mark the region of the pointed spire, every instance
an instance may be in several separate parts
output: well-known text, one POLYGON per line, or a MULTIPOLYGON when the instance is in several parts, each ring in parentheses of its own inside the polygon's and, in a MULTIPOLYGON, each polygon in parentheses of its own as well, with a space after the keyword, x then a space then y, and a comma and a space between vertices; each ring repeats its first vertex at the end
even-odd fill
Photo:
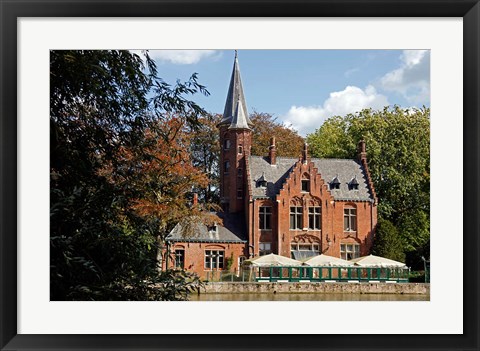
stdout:
POLYGON ((238 60, 237 52, 235 49, 235 57, 234 64, 227 97, 224 111, 223 118, 220 124, 230 124, 229 129, 250 129, 252 123, 249 118, 240 74, 240 70, 238 60))

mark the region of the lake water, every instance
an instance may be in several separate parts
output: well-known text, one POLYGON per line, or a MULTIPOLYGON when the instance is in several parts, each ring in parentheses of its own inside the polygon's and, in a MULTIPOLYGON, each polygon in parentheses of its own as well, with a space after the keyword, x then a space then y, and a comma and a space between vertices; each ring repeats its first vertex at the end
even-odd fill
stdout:
POLYGON ((336 294, 314 293, 276 293, 278 294, 268 293, 259 294, 251 293, 237 293, 233 294, 209 294, 191 295, 190 301, 430 301, 430 295, 403 294, 399 295, 395 294, 336 294))

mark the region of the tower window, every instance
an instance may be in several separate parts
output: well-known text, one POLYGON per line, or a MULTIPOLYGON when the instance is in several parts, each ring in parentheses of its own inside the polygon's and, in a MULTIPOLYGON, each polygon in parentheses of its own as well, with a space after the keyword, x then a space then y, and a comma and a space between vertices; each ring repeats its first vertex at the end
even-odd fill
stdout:
POLYGON ((242 168, 238 168, 237 171, 237 175, 239 178, 243 177, 243 170, 242 168))
POLYGON ((224 142, 224 148, 225 150, 229 150, 231 145, 231 143, 229 139, 225 139, 224 142))
POLYGON ((243 197, 243 190, 240 188, 238 188, 237 191, 237 199, 242 199, 243 197))
POLYGON ((229 161, 225 161, 224 164, 224 173, 228 173, 229 171, 230 166, 230 162, 229 161))
POLYGON ((238 150, 238 154, 243 154, 243 146, 241 145, 239 145, 238 150))

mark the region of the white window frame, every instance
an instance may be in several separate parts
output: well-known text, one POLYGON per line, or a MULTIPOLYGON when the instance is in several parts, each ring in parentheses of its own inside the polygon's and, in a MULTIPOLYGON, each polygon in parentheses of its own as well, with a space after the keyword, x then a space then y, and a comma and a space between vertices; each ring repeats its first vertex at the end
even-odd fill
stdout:
POLYGON ((308 209, 308 229, 311 230, 320 230, 322 229, 322 225, 321 206, 309 206, 308 209), (313 228, 311 225, 311 220, 313 217, 313 228))
POLYGON ((355 243, 341 243, 340 246, 341 259, 349 260, 360 257, 360 245, 355 243))
POLYGON ((344 210, 344 231, 349 232, 356 232, 357 230, 357 209, 354 207, 345 207, 344 210))
POLYGON ((303 207, 301 206, 290 206, 290 230, 302 230, 303 228, 303 207), (292 212, 292 208, 296 208, 294 212, 292 212), (292 225, 292 217, 293 219, 293 228, 292 225))
POLYGON ((209 270, 222 269, 224 268, 225 256, 225 251, 223 250, 205 250, 204 255, 204 266, 205 270, 209 270))

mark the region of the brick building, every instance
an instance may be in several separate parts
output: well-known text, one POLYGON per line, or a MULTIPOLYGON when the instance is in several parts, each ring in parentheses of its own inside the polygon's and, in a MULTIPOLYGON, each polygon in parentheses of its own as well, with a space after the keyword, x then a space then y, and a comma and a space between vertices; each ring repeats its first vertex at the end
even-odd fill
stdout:
POLYGON ((309 157, 307 145, 299 152, 300 158, 276 157, 276 139, 272 136, 268 155, 251 156, 252 132, 254 126, 249 118, 241 80, 238 58, 235 57, 223 118, 218 125, 221 145, 220 166, 220 193, 223 212, 219 214, 223 221, 222 225, 206 226, 198 223, 192 236, 185 238, 180 224, 175 227, 167 238, 171 259, 169 266, 183 267, 205 277, 208 271, 225 269, 236 270, 244 259, 272 253, 301 260, 322 253, 327 255, 349 259, 369 254, 372 245, 377 216, 377 199, 367 166, 365 142, 359 141, 357 159, 319 159, 309 157))

